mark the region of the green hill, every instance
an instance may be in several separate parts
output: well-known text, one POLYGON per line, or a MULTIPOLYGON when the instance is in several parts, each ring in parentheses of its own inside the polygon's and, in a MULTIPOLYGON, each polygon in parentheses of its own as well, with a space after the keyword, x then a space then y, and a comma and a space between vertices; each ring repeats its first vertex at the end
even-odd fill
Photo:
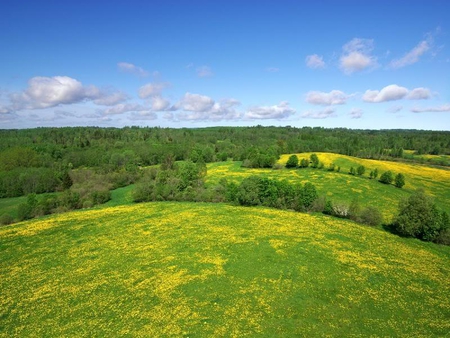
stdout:
POLYGON ((131 336, 184 336, 189 337, 212 336, 342 336, 443 336, 450 332, 450 248, 399 237, 385 232, 330 217, 261 208, 242 208, 223 204, 181 203, 147 203, 65 213, 0 228, 0 337, 75 336, 80 337, 131 336))

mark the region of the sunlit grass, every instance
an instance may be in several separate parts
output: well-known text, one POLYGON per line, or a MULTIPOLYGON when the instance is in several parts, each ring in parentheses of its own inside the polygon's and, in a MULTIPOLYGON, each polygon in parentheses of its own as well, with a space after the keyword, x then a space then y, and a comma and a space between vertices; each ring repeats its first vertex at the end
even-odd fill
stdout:
POLYGON ((227 336, 231 337, 254 336, 443 336, 450 331, 450 283, 450 248, 399 237, 377 230, 329 217, 262 208, 244 208, 221 204, 181 203, 148 203, 61 214, 0 228, 0 337, 73 336, 81 337, 106 336, 227 336))

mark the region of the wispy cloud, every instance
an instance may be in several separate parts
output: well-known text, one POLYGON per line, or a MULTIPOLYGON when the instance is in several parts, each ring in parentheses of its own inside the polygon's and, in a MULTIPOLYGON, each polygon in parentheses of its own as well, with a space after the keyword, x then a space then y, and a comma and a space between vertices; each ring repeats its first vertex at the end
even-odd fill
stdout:
POLYGON ((401 58, 392 60, 389 65, 392 68, 396 69, 400 68, 417 63, 422 55, 427 52, 430 48, 431 40, 423 40, 410 51, 407 53, 402 57, 401 58))
POLYGON ((354 38, 342 47, 343 53, 340 59, 340 67, 343 72, 348 75, 357 72, 373 67, 377 65, 377 58, 371 55, 374 48, 374 43, 372 39, 368 39, 354 38))
POLYGON ((323 57, 316 54, 311 54, 313 55, 308 55, 305 60, 307 67, 314 69, 318 69, 325 68, 325 62, 323 61, 323 57))
POLYGON ((304 112, 301 116, 302 118, 317 119, 324 119, 332 117, 336 117, 335 110, 333 107, 326 107, 325 109, 318 111, 308 111, 304 112))
POLYGON ((444 104, 444 105, 433 107, 428 107, 420 108, 416 107, 411 109, 411 112, 415 113, 434 112, 450 112, 450 104, 444 104))
POLYGON ((286 101, 281 101, 278 105, 268 106, 256 106, 249 108, 245 114, 245 118, 250 119, 283 119, 288 117, 296 113, 296 110, 289 106, 289 103, 286 101))
POLYGON ((132 74, 139 77, 146 77, 150 75, 149 72, 140 67, 137 66, 131 63, 123 62, 119 62, 117 65, 119 70, 123 72, 132 74))
POLYGON ((352 119, 359 119, 363 116, 363 112, 362 109, 358 108, 352 108, 349 114, 352 119))
POLYGON ((212 77, 214 74, 212 70, 209 66, 204 66, 206 65, 202 66, 201 66, 196 69, 197 76, 201 78, 212 77))
POLYGON ((316 91, 311 91, 306 94, 306 102, 317 105, 338 105, 345 104, 349 97, 350 96, 339 90, 333 90, 328 93, 316 91))

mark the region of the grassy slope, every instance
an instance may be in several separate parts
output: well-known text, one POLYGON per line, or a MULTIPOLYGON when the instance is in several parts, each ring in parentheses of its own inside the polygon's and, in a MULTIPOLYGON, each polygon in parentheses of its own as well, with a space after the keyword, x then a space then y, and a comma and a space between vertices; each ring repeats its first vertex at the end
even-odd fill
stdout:
MULTIPOLYGON (((424 188, 427 193, 434 196, 439 207, 450 213, 450 171, 413 164, 361 159, 342 155, 327 153, 317 153, 320 160, 325 164, 325 168, 331 163, 341 167, 341 173, 329 172, 324 169, 320 170, 311 168, 305 169, 283 169, 279 170, 263 169, 246 169, 240 167, 240 162, 229 162, 213 163, 208 165, 207 183, 212 184, 218 182, 220 178, 226 178, 230 180, 239 181, 253 174, 278 179, 286 179, 290 181, 303 183, 310 182, 316 186, 320 195, 328 196, 333 202, 345 202, 350 203, 355 197, 363 206, 372 205, 379 207, 389 222, 397 211, 399 199, 406 197, 414 190, 418 188, 424 188), (390 170, 396 173, 403 173, 406 177, 406 186, 400 190, 392 185, 388 186, 368 178, 369 172, 376 168, 378 169, 380 175, 385 171, 390 170), (363 164, 366 168, 366 174, 362 177, 347 175, 351 166, 356 167, 363 164)), ((290 155, 283 155, 278 163, 284 165, 290 155)), ((309 158, 310 153, 297 154, 299 158, 309 158)))
POLYGON ((226 336, 241 337, 245 335, 276 336, 352 336, 442 336, 450 331, 450 300, 450 248, 399 237, 342 220, 278 210, 236 207, 219 204, 169 203, 150 203, 67 213, 0 228, 0 336, 81 336, 98 337, 123 335, 142 336, 226 336))

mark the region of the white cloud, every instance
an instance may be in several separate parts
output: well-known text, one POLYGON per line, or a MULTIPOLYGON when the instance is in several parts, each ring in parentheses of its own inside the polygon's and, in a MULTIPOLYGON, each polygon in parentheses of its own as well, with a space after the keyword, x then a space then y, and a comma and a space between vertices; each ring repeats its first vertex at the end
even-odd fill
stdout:
POLYGON ((207 96, 196 94, 192 94, 187 92, 184 96, 175 106, 175 110, 181 110, 197 112, 205 112, 210 110, 214 105, 214 100, 207 96))
POLYGON ((296 113, 295 109, 289 107, 289 103, 285 101, 281 101, 278 105, 268 106, 263 106, 253 107, 249 109, 245 114, 245 118, 252 119, 281 119, 286 118, 296 113))
POLYGON ((445 105, 435 107, 431 107, 419 108, 416 107, 411 109, 411 112, 415 113, 432 112, 450 112, 450 104, 443 104, 445 105))
POLYGON ((408 93, 408 89, 404 87, 401 87, 395 84, 384 87, 381 91, 375 90, 367 90, 363 96, 363 100, 366 102, 378 103, 388 101, 399 100, 405 97, 408 93))
POLYGON ((362 109, 356 108, 352 108, 349 114, 352 119, 358 119, 362 117, 363 113, 362 109))
POLYGON ((340 67, 345 74, 350 74, 378 65, 375 57, 371 55, 374 44, 372 39, 365 39, 355 38, 343 46, 343 54, 340 59, 340 67))
POLYGON ((210 67, 208 66, 200 66, 202 67, 198 67, 196 70, 198 77, 204 78, 205 77, 210 77, 214 75, 210 67))
MULTIPOLYGON (((196 110, 190 110, 184 109, 184 111, 176 116, 178 120, 199 121, 214 120, 212 121, 227 120, 232 120, 239 119, 242 115, 236 111, 235 107, 241 104, 240 102, 234 99, 225 99, 218 102, 213 102, 212 106, 205 110, 204 107, 198 106, 196 110)), ((174 119, 174 115, 172 114, 165 117, 169 119, 174 119)), ((204 95, 202 101, 206 102, 205 98, 208 98, 204 95)))
POLYGON ((144 99, 147 98, 155 96, 160 96, 161 93, 163 89, 167 88, 169 85, 169 83, 148 83, 140 88, 138 92, 140 98, 144 99))
POLYGON ((153 111, 163 111, 167 110, 170 106, 170 102, 160 96, 155 96, 151 98, 151 106, 153 111))
POLYGON ((325 62, 323 61, 323 57, 316 54, 312 54, 314 55, 308 55, 305 60, 306 62, 307 67, 314 69, 323 68, 325 67, 325 62))
POLYGON ((386 110, 389 114, 390 113, 394 114, 402 110, 403 108, 403 106, 393 106, 389 108, 386 110))
POLYGON ((94 86, 84 86, 78 80, 65 76, 57 76, 53 77, 33 77, 28 82, 28 87, 25 91, 18 93, 14 93, 9 96, 12 104, 11 110, 34 109, 40 109, 54 107, 63 104, 71 104, 83 101, 92 100, 101 100, 109 96, 94 86))
POLYGON ((147 110, 149 109, 139 104, 130 104, 132 103, 125 104, 121 103, 106 109, 102 111, 104 115, 113 115, 122 114, 126 112, 135 111, 133 112, 147 110))
POLYGON ((148 72, 142 68, 130 63, 124 62, 119 62, 117 65, 119 70, 123 72, 129 73, 135 75, 139 77, 145 77, 149 76, 149 72, 148 72))
POLYGON ((416 100, 427 99, 431 97, 431 93, 429 89, 423 87, 412 89, 411 91, 404 87, 399 86, 395 84, 393 84, 385 87, 379 91, 377 90, 367 90, 364 94, 362 98, 365 102, 377 103, 391 101, 399 100, 404 98, 412 100, 416 100))
POLYGON ((408 99, 413 100, 429 99, 431 97, 431 93, 429 89, 421 87, 420 88, 416 88, 410 91, 407 97, 408 99))
POLYGON ((303 118, 320 119, 324 119, 336 116, 335 111, 336 110, 332 107, 326 107, 326 108, 320 111, 308 111, 304 112, 301 116, 303 118))
POLYGON ((100 97, 99 98, 92 101, 96 104, 101 105, 111 106, 119 103, 124 101, 128 99, 128 97, 124 92, 120 91, 116 91, 112 92, 108 91, 101 91, 100 97))
POLYGON ((317 105, 332 105, 345 104, 349 96, 343 92, 338 90, 333 90, 328 93, 315 91, 311 91, 306 94, 306 102, 317 105))
POLYGON ((424 40, 423 40, 409 52, 399 59, 392 60, 390 64, 389 64, 391 68, 397 69, 400 68, 413 64, 419 61, 420 56, 421 56, 427 51, 430 49, 430 41, 424 40))

